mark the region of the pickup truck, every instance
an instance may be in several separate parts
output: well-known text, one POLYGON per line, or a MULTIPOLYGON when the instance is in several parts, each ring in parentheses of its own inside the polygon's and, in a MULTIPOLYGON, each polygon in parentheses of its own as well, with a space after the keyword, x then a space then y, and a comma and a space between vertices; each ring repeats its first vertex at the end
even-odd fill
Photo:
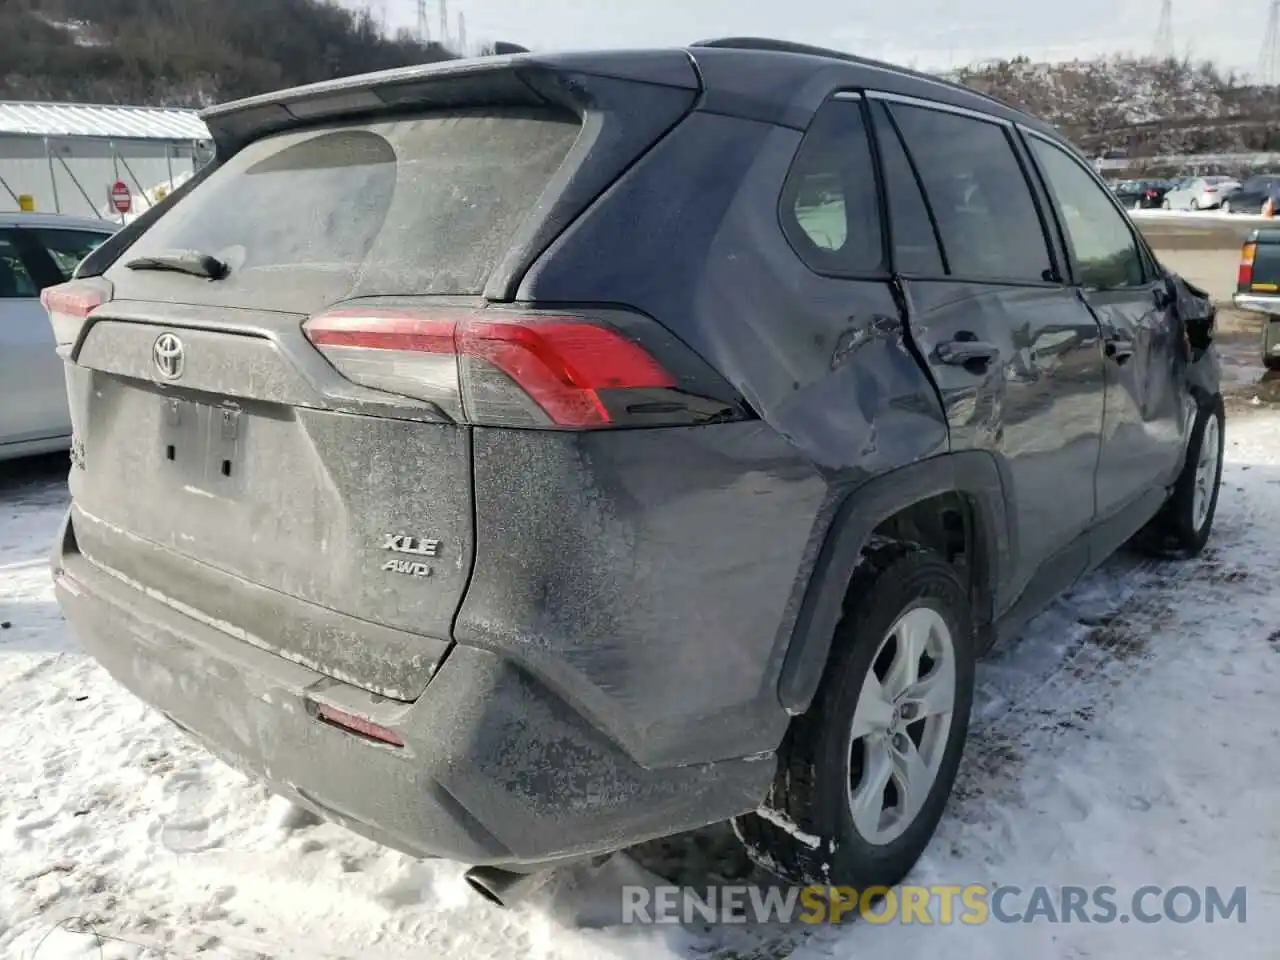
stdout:
POLYGON ((1237 279, 1237 289, 1233 297, 1234 305, 1239 309, 1263 314, 1265 318, 1262 339, 1262 362, 1269 371, 1280 371, 1280 229, 1260 229, 1252 232, 1243 244, 1237 279))

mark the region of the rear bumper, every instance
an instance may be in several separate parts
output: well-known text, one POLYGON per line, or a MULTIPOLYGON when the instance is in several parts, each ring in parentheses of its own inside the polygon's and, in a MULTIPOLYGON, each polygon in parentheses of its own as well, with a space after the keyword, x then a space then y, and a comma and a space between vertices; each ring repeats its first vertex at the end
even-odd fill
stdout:
POLYGON ((615 850, 641 840, 694 828, 753 809, 764 795, 775 768, 770 757, 664 769, 642 769, 547 687, 494 653, 459 645, 450 652, 424 694, 413 703, 391 701, 322 675, 222 632, 92 563, 77 548, 69 515, 53 565, 58 601, 83 646, 124 686, 167 716, 232 765, 266 782, 273 790, 377 842, 415 855, 530 869, 615 850), (358 714, 396 731, 405 741, 403 749, 377 743, 319 721, 314 711, 321 702, 358 714))
POLYGON ((1266 294, 1237 292, 1233 296, 1233 305, 1238 309, 1246 311, 1271 315, 1280 315, 1280 294, 1266 294))

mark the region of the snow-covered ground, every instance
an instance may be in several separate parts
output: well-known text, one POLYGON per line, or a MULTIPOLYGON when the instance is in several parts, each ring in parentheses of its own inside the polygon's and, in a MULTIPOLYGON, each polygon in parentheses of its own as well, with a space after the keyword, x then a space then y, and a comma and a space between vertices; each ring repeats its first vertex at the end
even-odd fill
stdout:
POLYGON ((468 892, 459 864, 414 862, 326 824, 316 824, 220 764, 123 691, 77 649, 55 608, 45 557, 67 497, 52 467, 9 468, 0 477, 0 760, 0 957, 24 960, 202 956, 246 958, 536 958, 540 960, 837 958, 1137 958, 1272 957, 1280 930, 1280 567, 1280 412, 1263 410, 1230 423, 1223 494, 1214 538, 1202 559, 1189 563, 1155 562, 1119 555, 1031 625, 1020 640, 983 664, 973 736, 953 804, 914 880, 921 883, 1111 884, 1124 894, 1146 884, 1249 888, 1245 924, 878 926, 863 923, 822 931, 742 928, 602 928, 592 920, 618 903, 618 884, 646 869, 702 884, 732 861, 715 831, 645 848, 594 869, 566 872, 516 910, 500 912, 468 892), (89 924, 98 938, 73 933, 89 924))
POLYGON ((1218 209, 1194 211, 1184 210, 1168 210, 1157 208, 1153 209, 1137 209, 1129 211, 1132 219, 1175 220, 1191 224, 1214 220, 1223 220, 1240 223, 1250 223, 1259 226, 1274 224, 1274 218, 1268 218, 1258 215, 1229 213, 1218 209))

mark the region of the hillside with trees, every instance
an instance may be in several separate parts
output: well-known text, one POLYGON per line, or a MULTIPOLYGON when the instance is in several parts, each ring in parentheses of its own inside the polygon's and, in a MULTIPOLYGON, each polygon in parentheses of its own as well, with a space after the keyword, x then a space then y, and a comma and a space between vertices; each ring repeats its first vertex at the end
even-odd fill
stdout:
POLYGON ((368 12, 350 10, 328 0, 4 0, 0 7, 0 99, 95 102, 197 107, 288 86, 374 70, 447 59, 452 55, 437 45, 424 46, 406 31, 388 38, 368 12))
POLYGON ((1119 152, 1134 157, 1179 154, 1231 153, 1280 150, 1280 132, 1274 122, 1280 102, 1275 88, 1250 84, 1232 72, 1219 70, 1212 64, 1178 60, 1160 60, 1113 57, 1094 60, 1047 64, 1023 58, 987 63, 957 71, 951 78, 1050 121, 1084 148, 1098 155, 1119 152))
MULTIPOLYGON (((292 85, 385 68, 450 58, 451 54, 437 45, 424 46, 406 31, 388 37, 368 12, 341 6, 334 0, 1 0, 0 5, 0 99, 52 100, 196 107, 292 85)), ((1280 98, 1275 87, 1259 87, 1208 63, 1113 57, 1051 64, 1020 58, 984 63, 956 71, 951 78, 1047 119, 1093 155, 1124 155, 1133 158, 1175 154, 1209 154, 1280 150, 1280 131, 1273 119, 1280 111, 1280 98)))

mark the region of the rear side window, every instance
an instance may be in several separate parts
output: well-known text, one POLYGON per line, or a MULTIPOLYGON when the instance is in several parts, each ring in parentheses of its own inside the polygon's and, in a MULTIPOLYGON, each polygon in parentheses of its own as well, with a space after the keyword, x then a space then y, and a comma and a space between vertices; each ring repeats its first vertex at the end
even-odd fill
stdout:
POLYGON ((576 119, 560 115, 489 109, 288 132, 254 142, 228 160, 123 253, 108 275, 119 284, 148 287, 145 297, 168 296, 200 303, 312 312, 345 298, 383 295, 478 295, 523 221, 565 159, 581 129, 576 119), (231 265, 230 276, 214 284, 172 274, 132 273, 122 265, 134 258, 178 250, 195 250, 216 256, 231 265))
POLYGON ((1028 141, 1061 214, 1065 231, 1077 265, 1079 283, 1090 288, 1103 289, 1142 285, 1145 281, 1143 259, 1127 221, 1084 167, 1064 150, 1035 136, 1027 136, 1028 141))
POLYGON ((27 231, 47 252, 53 261, 63 281, 70 280, 79 263, 105 241, 109 235, 104 233, 61 229, 32 229, 27 231))
POLYGON ((831 100, 817 112, 797 152, 783 189, 780 216, 784 232, 800 258, 817 272, 842 275, 878 272, 883 266, 884 256, 877 190, 871 151, 860 103, 854 100, 831 100))
POLYGON ((11 232, 0 232, 0 300, 9 299, 32 298, 38 296, 39 290, 19 252, 14 236, 11 232))
POLYGON ((1003 125, 938 110, 895 104, 889 108, 919 174, 936 220, 951 274, 963 278, 1042 283, 1054 277, 1047 243, 1031 192, 1003 125))

